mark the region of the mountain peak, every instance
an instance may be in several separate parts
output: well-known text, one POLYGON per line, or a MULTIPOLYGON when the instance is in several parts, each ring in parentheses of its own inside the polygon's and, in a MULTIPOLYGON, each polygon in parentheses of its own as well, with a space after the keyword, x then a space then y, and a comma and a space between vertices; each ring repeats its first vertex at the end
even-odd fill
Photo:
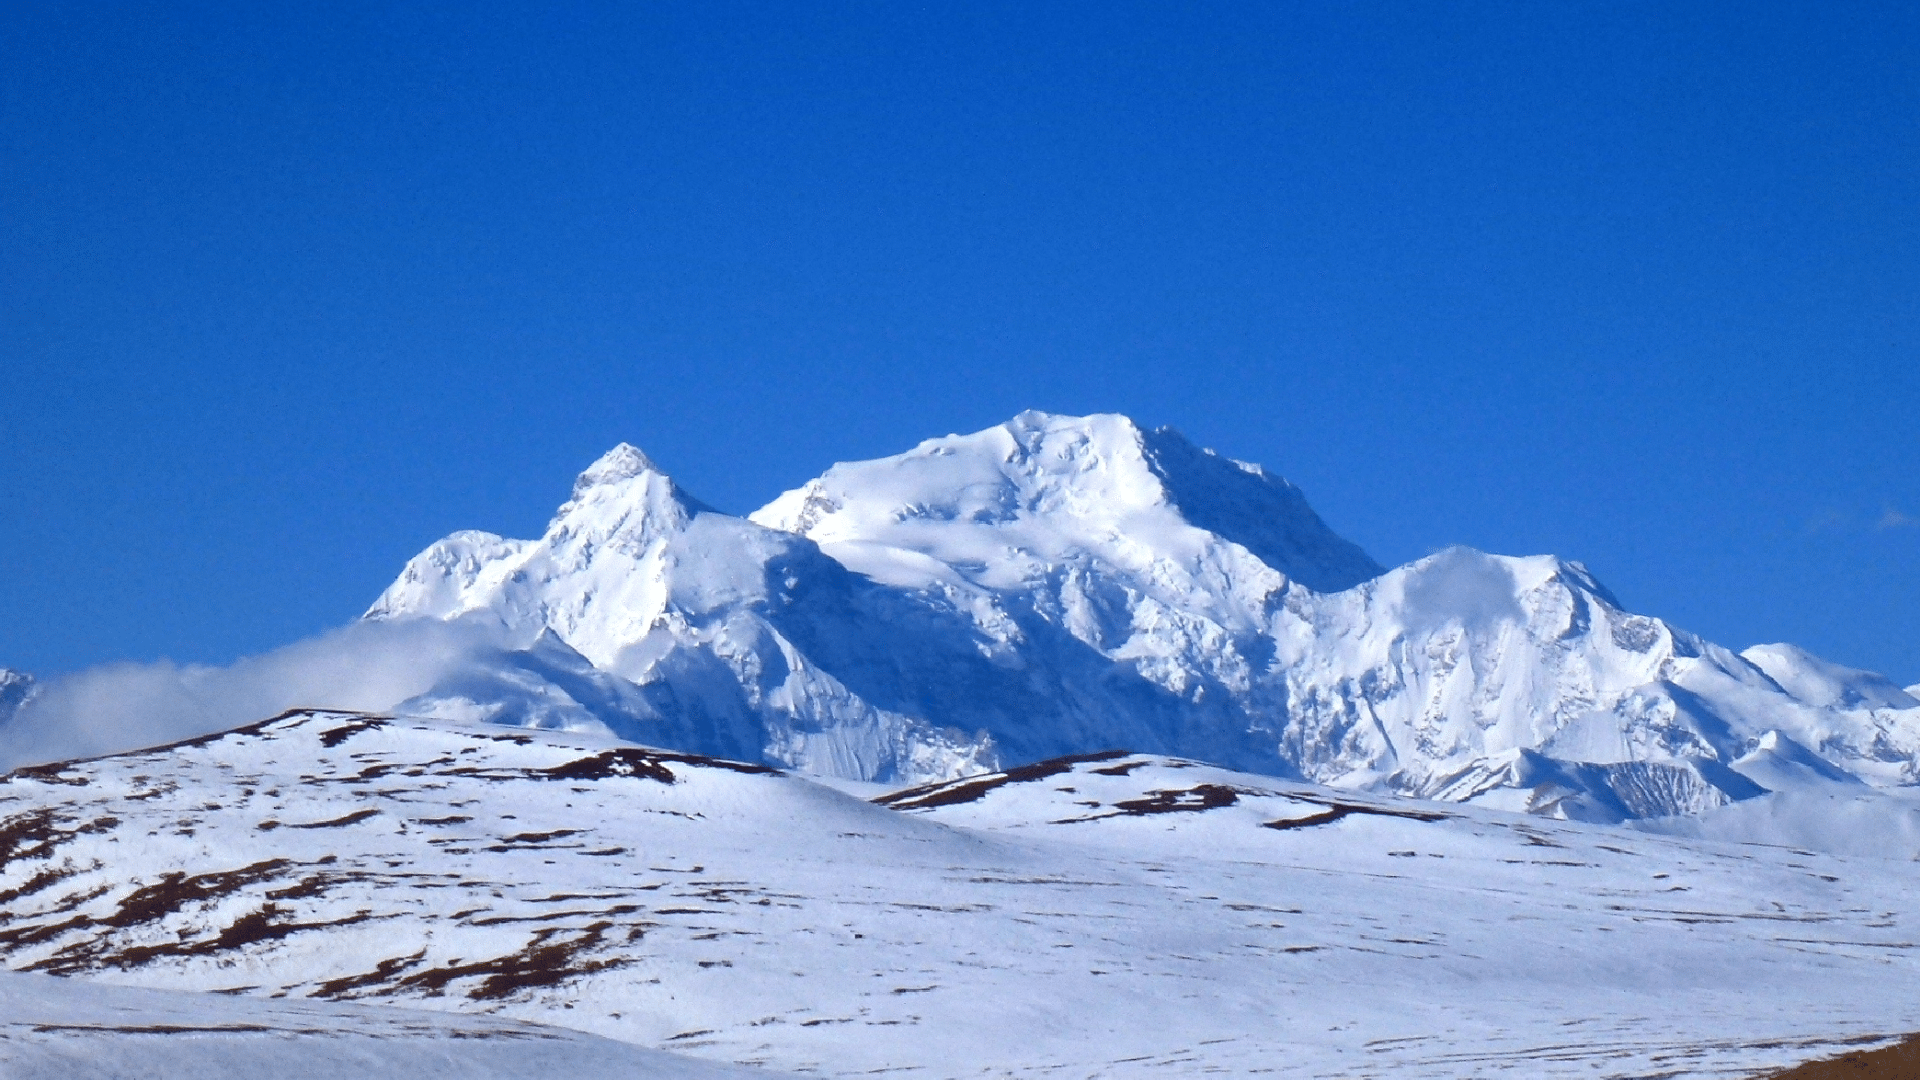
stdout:
POLYGON ((630 443, 621 442, 599 458, 577 477, 574 487, 575 496, 590 488, 623 481, 649 473, 665 475, 645 453, 630 443))
POLYGON ((612 505, 621 506, 650 505, 669 515, 684 518, 713 511, 711 507, 688 494, 645 453, 631 443, 621 442, 594 462, 576 478, 569 503, 559 509, 561 518, 587 507, 612 505))
POLYGON ((1240 546, 1270 568, 1315 591, 1341 590, 1380 574, 1381 568, 1358 548, 1327 529, 1295 486, 1264 470, 1202 449, 1172 428, 1146 429, 1122 414, 1071 416, 1029 411, 984 431, 929 440, 906 453, 873 461, 842 463, 752 515, 758 524, 801 533, 823 544, 849 540, 926 554, 983 580, 1029 580, 1088 553, 1104 552, 1108 562, 1143 568, 1156 557, 1184 563, 1218 539, 1240 546))
POLYGON ((1034 439, 1048 435, 1071 432, 1094 436, 1116 437, 1136 436, 1143 430, 1139 424, 1125 414, 1111 413, 1098 413, 1082 415, 1057 414, 1039 410, 1025 410, 999 426, 1018 437, 1034 439))

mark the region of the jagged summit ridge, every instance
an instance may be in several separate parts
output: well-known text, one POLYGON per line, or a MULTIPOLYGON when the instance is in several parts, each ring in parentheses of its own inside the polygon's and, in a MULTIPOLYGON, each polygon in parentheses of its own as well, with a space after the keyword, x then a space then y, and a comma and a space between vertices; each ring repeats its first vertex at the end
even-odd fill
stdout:
POLYGON ((712 508, 689 495, 645 453, 632 444, 621 442, 576 477, 570 503, 559 512, 564 517, 569 507, 586 499, 606 499, 625 503, 668 504, 687 515, 712 512, 712 508), (640 493, 638 499, 628 488, 639 484, 640 493))
POLYGON ((589 468, 539 540, 459 532, 421 553, 368 616, 480 620, 513 637, 506 660, 431 691, 412 703, 438 715, 574 727, 598 723, 640 741, 860 779, 930 780, 1113 746, 1207 760, 1243 770, 1595 820, 1702 811, 1784 786, 1833 782, 1818 766, 1881 784, 1920 783, 1920 707, 1886 680, 1770 646, 1739 655, 1650 617, 1629 612, 1578 562, 1450 549, 1387 572, 1329 528, 1286 480, 1120 416, 1068 417, 1030 411, 985 431, 934 439, 894 457, 838 465, 744 519, 714 512, 681 491, 642 454, 624 443, 589 468))

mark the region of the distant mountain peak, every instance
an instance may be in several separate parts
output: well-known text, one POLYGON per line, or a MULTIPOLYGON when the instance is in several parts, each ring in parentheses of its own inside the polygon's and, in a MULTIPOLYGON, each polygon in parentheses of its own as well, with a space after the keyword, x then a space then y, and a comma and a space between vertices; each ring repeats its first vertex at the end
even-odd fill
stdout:
POLYGON ((599 502, 609 498, 617 502, 628 502, 637 498, 624 489, 640 481, 639 501, 646 503, 665 502, 675 504, 684 514, 711 512, 712 508, 686 492, 647 455, 631 443, 621 442, 600 457, 576 477, 569 503, 561 508, 561 516, 589 502, 599 502))
POLYGON ((652 459, 636 446, 622 441, 604 454, 578 475, 573 489, 576 496, 591 488, 620 482, 650 473, 665 475, 652 459))
POLYGON ((977 562, 979 552, 1010 546, 1041 562, 1079 552, 1110 549, 1122 561, 1154 552, 1182 562, 1221 539, 1244 548, 1271 569, 1315 591, 1338 591, 1378 575, 1383 569, 1357 546, 1333 533, 1312 509, 1298 488, 1267 470, 1202 449, 1172 427, 1148 429, 1119 413, 1075 416, 1029 411, 981 432, 927 440, 903 455, 841 464, 751 515, 756 523, 805 535, 819 542, 877 542, 963 565, 977 562))

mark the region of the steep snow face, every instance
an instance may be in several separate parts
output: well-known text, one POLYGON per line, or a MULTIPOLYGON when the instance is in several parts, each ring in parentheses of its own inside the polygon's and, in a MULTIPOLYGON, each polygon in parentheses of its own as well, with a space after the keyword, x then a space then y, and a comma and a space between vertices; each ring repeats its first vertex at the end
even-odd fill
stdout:
MULTIPOLYGON (((1920 1025, 1910 963, 1920 923, 1911 904, 1913 837, 1890 835, 1875 859, 1690 841, 1338 790, 1141 754, 1048 761, 863 802, 791 775, 571 733, 358 714, 300 712, 176 746, 16 771, 0 779, 0 966, 67 976, 53 1002, 16 1002, 0 981, 0 1073, 59 1043, 116 1062, 134 1040, 105 1029, 125 1020, 201 1028, 203 1060, 246 1075, 327 1076, 329 1054, 365 1054, 363 1075, 701 1076, 699 1068, 575 1037, 511 1043, 529 1020, 706 1058, 823 1076, 1005 1077, 1247 1075, 1276 1067, 1296 1077, 1717 1077, 1755 1075, 1852 1041, 1877 1041, 1920 1025), (200 1009, 103 984, 218 993, 200 1009), (424 1019, 377 1004, 460 1014, 424 1019)), ((152 1031, 147 1067, 94 1075, 178 1075, 188 1049, 152 1031)))

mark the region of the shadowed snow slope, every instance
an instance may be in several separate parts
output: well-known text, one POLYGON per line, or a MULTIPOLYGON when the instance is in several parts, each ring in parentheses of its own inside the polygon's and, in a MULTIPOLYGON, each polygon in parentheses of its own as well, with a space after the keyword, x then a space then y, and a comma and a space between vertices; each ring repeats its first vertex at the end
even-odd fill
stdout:
POLYGON ((907 782, 957 777, 1007 764, 1112 747, 1201 758, 1246 771, 1599 821, 1706 811, 1765 791, 1857 778, 1883 785, 1920 781, 1920 704, 1885 680, 1775 645, 1738 655, 1652 618, 1625 612, 1579 563, 1448 550, 1388 572, 1326 527, 1287 481, 1117 416, 1067 417, 1028 412, 986 432, 932 440, 896 457, 838 466, 745 519, 718 514, 686 495, 637 450, 622 445, 590 468, 540 540, 456 533, 413 560, 368 617, 476 620, 508 630, 525 650, 408 701, 408 711, 556 726, 600 725, 624 737, 852 779, 907 782))
MULTIPOLYGON (((598 1066, 619 1054, 590 1040, 521 1042, 512 1021, 536 1021, 716 1060, 828 1075, 1147 1077, 1279 1070, 1296 1077, 1734 1077, 1915 1029, 1910 849, 1853 859, 1673 838, 1321 787, 1157 757, 1117 754, 1043 763, 861 801, 790 775, 574 733, 311 711, 166 748, 17 771, 0 780, 0 958, 6 966, 101 983, 224 993, 199 1007, 74 993, 28 1002, 0 981, 0 1062, 129 1057, 133 1037, 28 1025, 259 1027, 286 1033, 284 1067, 254 1075, 329 1076, 302 1052, 366 1054, 370 1075, 436 1075, 426 1049, 467 1032, 482 1042, 447 1047, 473 1070, 571 1068, 571 1075, 696 1075, 598 1066), (436 1020, 327 1004, 375 1003, 466 1014, 436 1020), (338 1042, 301 1041, 306 1027, 338 1031, 338 1042)), ((219 1039, 206 1060, 248 1063, 269 1039, 254 1030, 219 1039)), ((154 1037, 155 1060, 177 1061, 181 1043, 154 1037)))

